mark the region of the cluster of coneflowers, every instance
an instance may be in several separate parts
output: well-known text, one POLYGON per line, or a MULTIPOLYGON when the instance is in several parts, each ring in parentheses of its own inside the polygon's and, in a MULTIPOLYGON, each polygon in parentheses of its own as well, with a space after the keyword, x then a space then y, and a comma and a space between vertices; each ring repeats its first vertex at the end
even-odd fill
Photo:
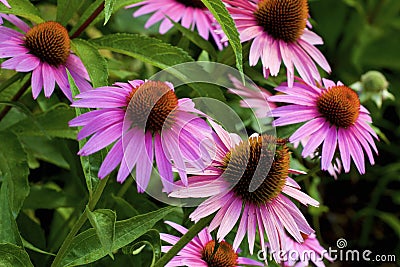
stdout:
MULTIPOLYGON (((235 88, 228 90, 244 98, 243 106, 254 108, 258 117, 275 117, 274 126, 304 123, 287 140, 264 134, 253 134, 246 140, 226 131, 212 120, 206 120, 190 98, 178 99, 172 83, 157 81, 135 80, 92 89, 87 72, 81 61, 70 49, 70 38, 66 29, 60 23, 49 21, 31 27, 16 16, 1 14, 0 17, 15 25, 20 31, 0 25, 0 58, 6 58, 0 68, 32 73, 31 82, 33 98, 37 98, 43 88, 45 97, 51 97, 56 83, 74 107, 94 109, 70 121, 70 127, 81 126, 77 140, 90 137, 78 154, 84 157, 109 147, 109 151, 99 169, 98 177, 102 179, 117 169, 116 180, 122 183, 134 170, 138 192, 145 192, 150 180, 154 160, 165 191, 173 198, 207 198, 189 217, 195 222, 215 213, 210 225, 204 229, 169 262, 166 266, 211 266, 264 265, 254 260, 238 257, 239 247, 246 235, 251 255, 257 238, 263 251, 268 247, 273 251, 303 250, 314 250, 316 254, 331 260, 323 251, 312 229, 293 200, 306 205, 319 206, 318 202, 303 192, 291 175, 300 175, 305 173, 290 168, 290 154, 288 142, 303 145, 302 156, 320 158, 321 168, 335 175, 342 170, 349 173, 352 160, 361 175, 365 172, 365 153, 371 164, 374 164, 373 150, 377 153, 374 141, 378 137, 370 125, 372 121, 368 111, 361 105, 357 94, 344 84, 321 78, 317 66, 330 73, 329 64, 315 45, 323 44, 322 39, 311 30, 307 0, 224 0, 226 6, 236 24, 242 42, 251 41, 249 64, 254 67, 261 60, 264 77, 279 75, 282 63, 286 67, 287 81, 275 88, 278 94, 272 95, 266 91, 255 95, 238 81, 234 81, 235 88), (67 70, 80 91, 73 101, 67 70), (237 225, 237 229, 233 244, 226 243, 225 238, 237 225), (267 113, 259 112, 266 101, 271 102, 272 110, 267 113), (215 229, 217 240, 213 240, 210 234, 215 229), (180 180, 174 182, 174 172, 178 173, 180 180), (210 148, 204 140, 211 140, 214 145, 210 148), (281 103, 278 108, 273 102, 281 103)), ((134 13, 135 17, 151 13, 145 27, 161 22, 159 30, 162 35, 173 27, 172 20, 189 29, 196 29, 201 37, 208 40, 211 36, 218 48, 222 50, 228 41, 206 6, 200 0, 146 0, 126 8, 139 7, 134 13)), ((297 260, 304 266, 312 261, 318 266, 325 266, 321 258, 302 257, 297 260)), ((173 246, 180 238, 163 233, 160 238, 173 246)), ((293 266, 297 263, 292 259, 283 262, 275 253, 274 260, 286 266, 293 266)), ((188 229, 172 222, 166 222, 184 235, 188 229)), ((163 252, 168 252, 171 246, 163 246, 163 252)), ((11 9, 6 0, 0 1, 11 9)))

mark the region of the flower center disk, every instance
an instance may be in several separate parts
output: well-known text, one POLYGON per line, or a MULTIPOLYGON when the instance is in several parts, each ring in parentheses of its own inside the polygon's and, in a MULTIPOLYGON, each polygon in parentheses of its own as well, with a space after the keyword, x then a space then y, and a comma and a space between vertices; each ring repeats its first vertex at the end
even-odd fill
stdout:
POLYGON ((224 241, 220 242, 218 247, 215 252, 215 241, 213 240, 207 243, 202 252, 202 259, 207 263, 208 267, 233 267, 237 266, 237 262, 238 256, 234 251, 231 245, 224 241))
POLYGON ((318 110, 329 122, 337 127, 346 128, 354 124, 358 118, 359 114, 360 106, 360 102, 357 93, 350 88, 346 86, 335 86, 326 90, 318 97, 317 102, 317 106, 318 110))
POLYGON ((168 127, 172 126, 174 115, 174 111, 178 105, 178 99, 173 90, 168 85, 163 82, 157 81, 148 81, 137 88, 133 90, 128 98, 128 102, 127 115, 132 123, 132 126, 140 127, 153 132, 157 132, 161 133, 163 127, 168 127))
POLYGON ((26 34, 24 43, 25 47, 29 49, 30 53, 34 55, 39 58, 43 62, 45 62, 53 66, 59 66, 65 64, 70 54, 70 39, 67 30, 60 24, 56 22, 48 21, 37 25, 31 28, 26 34))
POLYGON ((223 177, 233 186, 233 192, 247 202, 258 206, 266 203, 274 199, 281 193, 286 181, 288 175, 289 165, 289 150, 286 144, 286 140, 267 135, 255 137, 249 138, 248 142, 242 142, 228 152, 224 159, 222 169, 224 169, 223 177))
POLYGON ((201 0, 175 0, 175 1, 180 3, 186 6, 186 7, 190 7, 202 9, 205 9, 206 7, 202 2, 201 0))
POLYGON ((254 14, 258 25, 263 27, 265 32, 266 32, 275 39, 282 40, 288 43, 296 42, 303 33, 306 26, 308 15, 308 5, 307 0, 261 0, 258 4, 258 8, 254 14))

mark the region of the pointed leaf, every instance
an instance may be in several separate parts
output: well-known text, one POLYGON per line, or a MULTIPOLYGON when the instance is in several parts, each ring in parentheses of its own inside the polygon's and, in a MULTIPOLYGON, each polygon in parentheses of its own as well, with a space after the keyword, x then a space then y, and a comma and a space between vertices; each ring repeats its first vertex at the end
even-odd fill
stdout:
POLYGON ((146 233, 136 240, 133 245, 125 247, 122 250, 124 254, 134 254, 135 251, 139 249, 144 245, 149 245, 151 248, 153 252, 153 256, 151 266, 153 266, 156 261, 161 257, 161 245, 160 234, 157 230, 153 229, 151 229, 146 233))
POLYGON ((114 7, 116 0, 105 0, 105 8, 104 12, 105 14, 105 18, 104 25, 106 25, 111 16, 113 12, 114 7))
POLYGON ((115 229, 116 218, 116 214, 114 211, 106 209, 99 209, 92 212, 87 206, 88 219, 95 230, 102 246, 105 251, 107 251, 111 258, 113 258, 112 249, 114 241, 115 229))
MULTIPOLYGON (((175 207, 166 207, 153 212, 141 215, 125 220, 116 222, 115 227, 115 236, 112 250, 117 250, 129 244, 150 230, 155 224, 157 222, 176 209, 175 207)), ((94 228, 92 228, 81 233, 73 239, 69 252, 65 255, 61 261, 61 266, 74 266, 93 262, 107 255, 108 253, 102 246, 94 228)))
POLYGON ((238 70, 243 74, 243 60, 242 47, 237 29, 233 20, 225 6, 225 4, 220 0, 201 0, 204 4, 210 11, 221 26, 224 32, 228 38, 236 56, 236 65, 238 70))

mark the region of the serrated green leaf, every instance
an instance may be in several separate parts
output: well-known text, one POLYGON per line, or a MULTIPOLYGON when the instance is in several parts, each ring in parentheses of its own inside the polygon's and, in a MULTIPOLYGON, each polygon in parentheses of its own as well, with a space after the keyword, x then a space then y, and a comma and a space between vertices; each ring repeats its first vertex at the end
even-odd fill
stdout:
POLYGON ((75 52, 81 59, 88 72, 92 83, 95 88, 108 85, 108 70, 107 63, 104 57, 102 57, 96 48, 86 40, 78 39, 74 39, 72 42, 72 47, 75 52))
POLYGON ((105 49, 130 56, 163 69, 182 63, 195 61, 185 51, 177 47, 173 46, 158 39, 137 34, 126 34, 123 33, 119 34, 113 34, 89 41, 98 48, 105 49))
POLYGON ((116 0, 105 0, 105 11, 104 9, 105 16, 105 20, 103 25, 106 25, 111 16, 113 12, 114 7, 116 0))
MULTIPOLYGON (((131 243, 151 229, 155 223, 164 218, 168 214, 175 210, 175 207, 166 207, 152 212, 121 221, 117 221, 115 225, 115 237, 112 250, 117 250, 131 243)), ((69 252, 65 255, 61 261, 61 266, 73 266, 91 263, 107 255, 108 253, 102 246, 94 229, 90 229, 81 233, 73 239, 69 252)))
POLYGON ((74 117, 75 113, 73 109, 63 104, 61 104, 51 109, 44 113, 41 113, 30 118, 23 120, 9 128, 11 130, 15 133, 20 136, 34 136, 55 137, 72 139, 76 139, 76 130, 68 127, 68 122, 74 117))
POLYGON ((26 18, 33 22, 37 23, 41 23, 45 21, 41 18, 39 10, 29 1, 27 0, 8 0, 8 2, 11 6, 12 8, 10 9, 6 7, 2 4, 0 4, 0 13, 13 14, 26 18))
POLYGON ((29 258, 29 256, 24 249, 18 246, 11 244, 3 243, 1 244, 0 245, 0 266, 9 267, 28 267, 33 266, 29 258))
POLYGON ((124 254, 134 254, 136 250, 137 250, 143 247, 143 245, 149 245, 151 248, 153 252, 153 256, 151 266, 153 266, 156 261, 161 257, 161 245, 160 234, 157 230, 153 229, 151 229, 146 233, 136 240, 133 245, 125 247, 122 250, 124 254))
POLYGON ((56 21, 65 26, 79 8, 80 6, 83 2, 82 0, 57 0, 57 12, 56 21))
POLYGON ((201 0, 204 4, 210 11, 221 26, 222 29, 228 38, 236 57, 236 66, 239 71, 243 74, 243 61, 242 46, 236 26, 225 5, 221 0, 201 0))
POLYGON ((10 132, 0 132, 0 176, 3 181, 2 187, 3 186, 8 188, 7 195, 9 206, 15 219, 16 218, 25 199, 29 193, 29 189, 28 178, 29 170, 27 162, 27 157, 20 142, 17 137, 17 136, 10 132))
POLYGON ((109 256, 113 259, 112 249, 114 241, 115 232, 116 214, 114 211, 106 209, 99 209, 92 212, 88 207, 86 209, 89 221, 95 230, 102 246, 105 252, 106 250, 109 256))
POLYGON ((70 195, 58 188, 53 185, 49 184, 42 185, 35 185, 31 186, 30 192, 25 201, 23 207, 25 209, 54 209, 62 207, 76 207, 81 203, 81 199, 77 199, 76 197, 70 195))

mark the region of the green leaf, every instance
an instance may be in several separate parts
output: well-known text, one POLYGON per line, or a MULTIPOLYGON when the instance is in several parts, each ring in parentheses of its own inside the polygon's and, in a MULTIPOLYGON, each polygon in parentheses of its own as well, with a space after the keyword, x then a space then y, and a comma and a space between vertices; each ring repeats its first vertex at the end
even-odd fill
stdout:
POLYGON ((3 243, 1 244, 0 245, 0 266, 9 267, 28 267, 33 266, 26 251, 20 247, 12 244, 3 243))
POLYGON ((7 188, 6 195, 8 199, 9 206, 15 219, 16 218, 25 199, 29 193, 28 175, 29 171, 26 154, 16 135, 10 132, 0 132, 0 177, 3 181, 2 188, 7 188))
POLYGON ((114 10, 114 12, 126 6, 134 4, 145 1, 143 0, 118 0, 115 5, 114 10))
POLYGON ((75 207, 79 205, 82 200, 70 195, 57 186, 53 184, 45 184, 43 185, 32 185, 30 192, 25 201, 23 207, 25 209, 54 209, 62 207, 75 207))
POLYGON ((153 266, 156 261, 161 257, 161 245, 160 234, 157 230, 153 229, 151 229, 146 233, 136 240, 133 245, 125 247, 122 250, 124 254, 134 254, 136 250, 140 249, 143 245, 149 245, 151 248, 153 252, 153 256, 151 266, 153 266))
MULTIPOLYGON (((16 244, 22 246, 22 242, 14 216, 12 214, 9 203, 9 193, 10 189, 9 186, 9 182, 3 182, 0 191, 0 242, 6 242, 16 244)), ((1 263, 1 256, 0 261, 1 263)))
POLYGON ((393 229, 397 236, 400 236, 400 221, 398 217, 398 216, 395 215, 387 212, 382 212, 380 211, 375 214, 380 218, 380 219, 386 223, 393 229))
POLYGON ((8 2, 11 6, 12 8, 10 9, 6 7, 2 4, 0 4, 0 13, 13 14, 26 18, 31 21, 36 23, 40 23, 44 22, 43 18, 40 17, 40 13, 39 11, 30 1, 26 0, 8 0, 8 2))
POLYGON ((55 256, 55 254, 47 252, 36 247, 35 246, 24 239, 22 238, 23 245, 24 247, 36 252, 46 255, 55 256))
POLYGON ((94 88, 108 85, 108 70, 107 63, 104 57, 101 56, 97 49, 86 40, 78 39, 74 39, 72 42, 72 47, 75 52, 80 58, 85 66, 87 70, 94 88))
POLYGON ((174 21, 170 19, 170 20, 179 31, 192 42, 198 46, 200 48, 208 52, 208 53, 214 61, 217 59, 217 53, 215 49, 211 43, 204 39, 196 32, 188 29, 182 26, 181 24, 174 21))
MULTIPOLYGON (((166 207, 153 212, 141 215, 125 220, 116 222, 115 227, 115 235, 112 250, 117 250, 131 243, 151 229, 155 224, 157 222, 176 209, 175 207, 166 207)), ((71 244, 71 250, 65 255, 61 261, 61 266, 74 266, 93 262, 107 255, 108 251, 104 250, 96 233, 95 229, 90 229, 81 233, 74 238, 71 244)))
POLYGON ((104 250, 108 252, 109 256, 113 259, 112 249, 114 241, 115 232, 116 214, 114 211, 107 209, 99 209, 91 212, 88 206, 86 209, 89 221, 95 230, 102 246, 104 250))
POLYGON ((48 112, 38 114, 33 116, 33 118, 28 118, 19 122, 11 127, 10 128, 13 132, 20 136, 33 136, 56 137, 72 139, 76 139, 76 131, 68 126, 68 122, 74 117, 75 113, 73 109, 64 104, 61 104, 47 111, 48 112))
POLYGON ((79 8, 83 2, 82 0, 57 0, 57 12, 56 21, 65 26, 66 26, 68 22, 79 8))
POLYGON ((150 64, 163 69, 182 63, 195 61, 185 51, 177 47, 173 46, 158 39, 136 34, 114 34, 108 35, 89 41, 100 49, 106 49, 133 57, 150 64))
POLYGON ((225 6, 225 4, 220 0, 201 0, 204 4, 210 11, 219 23, 224 32, 228 38, 235 54, 236 58, 236 65, 238 70, 243 74, 243 60, 242 47, 237 29, 233 20, 225 6))
MULTIPOLYGON (((97 0, 91 4, 85 11, 81 16, 78 21, 70 31, 70 36, 74 35, 77 30, 94 14, 97 9, 101 7, 104 3, 104 1, 102 0, 97 0)), ((89 26, 91 25, 86 25, 89 26)))
POLYGON ((116 0, 105 0, 105 8, 104 12, 105 14, 105 18, 104 25, 106 25, 111 16, 113 12, 114 7, 116 0))

